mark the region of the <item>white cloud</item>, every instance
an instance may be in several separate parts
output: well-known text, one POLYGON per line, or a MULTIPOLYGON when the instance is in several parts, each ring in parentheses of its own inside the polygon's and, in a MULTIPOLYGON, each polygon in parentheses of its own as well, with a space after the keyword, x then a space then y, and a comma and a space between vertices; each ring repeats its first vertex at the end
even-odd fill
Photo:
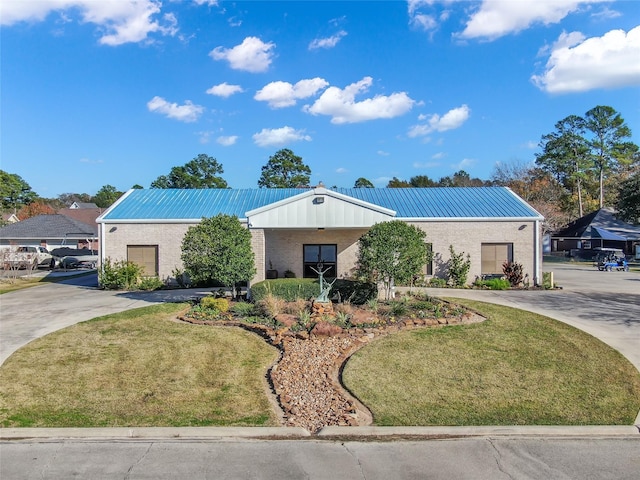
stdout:
POLYGON ((413 138, 426 135, 434 131, 441 132, 458 128, 464 124, 469 117, 471 110, 465 103, 461 106, 453 109, 441 116, 437 114, 434 114, 430 116, 420 116, 419 119, 428 121, 428 123, 415 125, 410 128, 408 134, 409 137, 413 138))
POLYGON ((378 150, 377 153, 378 155, 383 156, 389 156, 390 154, 391 153, 382 150, 378 150))
POLYGON ((109 1, 81 0, 42 0, 38 1, 29 0, 25 1, 6 1, 0 2, 0 21, 2 25, 10 25, 23 21, 35 22, 42 21, 52 12, 58 12, 68 20, 68 10, 77 9, 80 13, 81 21, 85 23, 92 23, 100 27, 104 33, 99 40, 101 44, 115 46, 127 43, 134 43, 147 40, 151 33, 174 36, 178 31, 176 17, 172 14, 165 14, 160 22, 157 17, 161 10, 161 3, 156 0, 131 0, 109 1))
POLYGON ((354 123, 383 118, 393 118, 404 114, 412 108, 415 102, 404 92, 394 93, 388 96, 379 95, 358 102, 354 100, 357 94, 367 91, 372 84, 372 77, 365 77, 360 81, 349 85, 343 89, 333 86, 326 89, 314 104, 305 106, 304 110, 314 115, 322 114, 332 116, 331 122, 335 124, 354 123))
POLYGON ((343 167, 340 167, 335 170, 337 172, 335 173, 341 174, 348 173, 349 171, 349 170, 343 167))
POLYGON ((427 31, 437 29, 438 23, 435 18, 431 15, 421 14, 415 14, 411 19, 410 24, 423 30, 427 31))
POLYGON ((307 98, 314 95, 320 90, 329 85, 327 81, 321 78, 317 77, 312 79, 307 79, 301 80, 294 85, 290 83, 281 81, 270 82, 255 94, 254 99, 260 101, 266 101, 271 108, 281 108, 295 105, 296 101, 299 99, 307 98))
POLYGON ((99 159, 91 159, 84 157, 79 160, 81 163, 94 164, 102 164, 103 162, 103 160, 99 159))
POLYGON ((435 168, 441 166, 441 163, 435 162, 423 162, 425 163, 419 162, 414 162, 412 167, 419 169, 424 169, 435 168))
POLYGON ((324 48, 326 49, 335 47, 342 38, 347 35, 347 31, 342 30, 332 36, 327 38, 322 38, 314 39, 309 45, 309 50, 324 48))
POLYGON ((538 88, 550 93, 561 93, 582 92, 599 88, 613 88, 640 85, 640 25, 626 33, 622 30, 611 30, 601 37, 585 38, 582 34, 575 32, 569 34, 563 33, 553 46, 543 74, 530 77, 538 88))
POLYGON ((217 143, 223 146, 230 146, 234 145, 237 141, 239 137, 234 135, 232 136, 221 136, 216 139, 217 143))
POLYGON ((216 6, 218 5, 218 1, 216 0, 192 0, 198 5, 216 6))
POLYGON ((225 82, 214 86, 206 90, 206 93, 209 94, 225 98, 227 98, 234 94, 244 92, 240 85, 230 85, 225 82))
POLYGON ((147 103, 148 111, 162 114, 169 118, 189 123, 190 122, 195 122, 204 111, 205 107, 194 104, 191 101, 187 100, 184 105, 179 105, 176 103, 169 103, 163 97, 155 96, 147 103))
POLYGON ((312 141, 311 137, 305 134, 303 130, 295 130, 294 128, 287 126, 274 129, 263 129, 252 137, 254 141, 257 145, 262 147, 273 146, 281 146, 298 141, 312 141))
POLYGON ((546 25, 558 23, 569 14, 580 9, 583 5, 591 3, 602 3, 608 0, 577 0, 533 1, 498 0, 484 0, 478 10, 472 14, 464 29, 458 36, 465 39, 480 38, 491 40, 513 33, 522 31, 537 23, 546 25))
POLYGON ((450 166, 452 169, 457 171, 466 169, 471 167, 475 165, 477 162, 476 160, 472 159, 465 158, 456 164, 451 164, 450 166))
POLYGON ((232 69, 247 71, 252 73, 263 72, 269 69, 274 53, 271 51, 277 46, 273 42, 265 43, 257 37, 246 37, 241 44, 231 48, 226 48, 219 46, 212 50, 209 54, 214 60, 227 60, 232 69))

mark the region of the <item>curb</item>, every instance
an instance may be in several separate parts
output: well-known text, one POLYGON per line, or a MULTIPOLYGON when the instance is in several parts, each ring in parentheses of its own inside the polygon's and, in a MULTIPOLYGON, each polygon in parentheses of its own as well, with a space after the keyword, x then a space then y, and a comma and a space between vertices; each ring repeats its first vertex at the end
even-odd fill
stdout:
POLYGON ((627 426, 591 425, 589 426, 490 426, 414 427, 344 427, 330 426, 322 429, 316 434, 320 437, 413 437, 438 438, 481 437, 510 436, 549 436, 562 437, 569 436, 573 437, 584 436, 640 436, 640 427, 635 425, 627 426))
POLYGON ((104 428, 0 428, 0 441, 17 440, 80 439, 93 440, 162 439, 219 439, 242 438, 268 439, 273 438, 281 439, 310 437, 311 435, 306 429, 298 427, 111 427, 104 428))
POLYGON ((259 440, 333 440, 338 438, 355 441, 359 440, 438 439, 470 437, 525 436, 570 437, 640 437, 640 426, 497 426, 453 427, 351 427, 328 426, 322 429, 315 435, 301 427, 150 427, 80 428, 0 428, 0 441, 39 440, 43 441, 64 439, 71 440, 171 440, 175 439, 208 440, 254 439, 259 440))

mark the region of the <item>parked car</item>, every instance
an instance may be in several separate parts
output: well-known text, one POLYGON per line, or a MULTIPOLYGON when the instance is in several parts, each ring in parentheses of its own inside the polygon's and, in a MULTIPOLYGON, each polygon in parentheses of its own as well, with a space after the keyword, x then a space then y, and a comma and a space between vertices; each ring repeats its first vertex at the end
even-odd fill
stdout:
POLYGON ((2 251, 2 264, 4 269, 35 269, 40 267, 44 267, 54 269, 59 260, 44 247, 40 246, 19 246, 8 249, 2 251))
POLYGON ((60 267, 65 269, 74 268, 96 268, 98 261, 98 251, 89 249, 79 249, 65 247, 56 249, 51 252, 60 259, 60 267))

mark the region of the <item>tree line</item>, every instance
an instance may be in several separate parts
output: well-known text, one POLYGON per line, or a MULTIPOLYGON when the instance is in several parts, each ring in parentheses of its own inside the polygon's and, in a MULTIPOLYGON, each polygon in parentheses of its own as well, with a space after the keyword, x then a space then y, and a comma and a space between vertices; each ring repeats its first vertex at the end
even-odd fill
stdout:
MULTIPOLYGON (((464 169, 436 180, 424 175, 417 175, 405 180, 394 177, 388 181, 386 188, 463 187, 507 186, 546 217, 545 230, 553 230, 604 205, 616 207, 621 217, 633 223, 640 223, 640 148, 631 141, 631 130, 619 113, 609 106, 595 106, 583 116, 571 115, 557 122, 554 131, 542 135, 539 145, 541 151, 530 162, 518 160, 496 164, 490 178, 486 180, 472 177, 464 169)), ((42 213, 51 213, 74 202, 91 202, 102 208, 107 208, 123 194, 112 185, 105 185, 95 195, 67 193, 52 199, 40 198, 21 177, 0 170, 0 199, 3 212, 18 212, 18 218, 25 218, 42 213)), ((150 183, 150 188, 230 188, 222 176, 224 168, 217 160, 203 152, 184 165, 172 167, 168 174, 160 176, 150 183)), ((310 186, 311 168, 291 150, 284 148, 273 154, 262 168, 258 188, 296 188, 310 186)), ((360 177, 354 183, 353 188, 376 188, 368 178, 360 177)), ((138 184, 131 188, 143 188, 138 184)))

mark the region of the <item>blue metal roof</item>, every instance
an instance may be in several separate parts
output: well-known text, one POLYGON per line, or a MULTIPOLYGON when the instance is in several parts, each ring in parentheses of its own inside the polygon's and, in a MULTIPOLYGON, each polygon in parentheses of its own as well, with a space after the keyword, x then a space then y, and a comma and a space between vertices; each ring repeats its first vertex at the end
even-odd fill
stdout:
POLYGON ((600 238, 604 240, 624 241, 628 240, 626 238, 603 228, 592 226, 592 238, 600 238))
MULTIPOLYGON (((502 187, 435 187, 431 188, 341 188, 328 190, 366 202, 396 211, 396 218, 427 219, 458 218, 540 218, 539 214, 509 189, 502 187)), ((304 193, 308 193, 309 189, 139 189, 128 192, 127 196, 113 206, 99 219, 106 221, 129 220, 166 220, 197 219, 223 214, 245 218, 246 212, 304 193)))

